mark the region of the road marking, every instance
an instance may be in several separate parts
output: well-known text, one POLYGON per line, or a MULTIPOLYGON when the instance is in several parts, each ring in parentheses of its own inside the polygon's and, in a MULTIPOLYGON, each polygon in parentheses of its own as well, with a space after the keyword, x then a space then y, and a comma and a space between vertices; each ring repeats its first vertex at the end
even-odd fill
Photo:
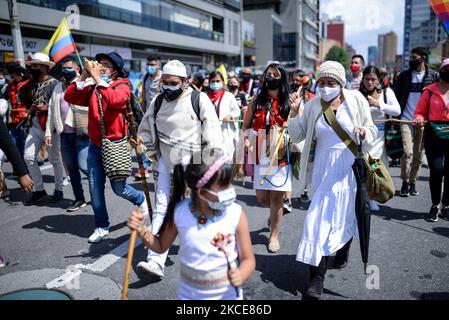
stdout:
MULTIPOLYGON (((65 286, 72 283, 82 274, 83 270, 88 270, 97 273, 101 273, 103 272, 127 254, 129 246, 129 239, 93 263, 85 265, 83 264, 79 264, 72 266, 67 267, 67 271, 59 277, 47 283, 46 286, 48 288, 56 288, 60 287, 65 286)), ((135 248, 142 243, 140 239, 136 239, 135 248)))

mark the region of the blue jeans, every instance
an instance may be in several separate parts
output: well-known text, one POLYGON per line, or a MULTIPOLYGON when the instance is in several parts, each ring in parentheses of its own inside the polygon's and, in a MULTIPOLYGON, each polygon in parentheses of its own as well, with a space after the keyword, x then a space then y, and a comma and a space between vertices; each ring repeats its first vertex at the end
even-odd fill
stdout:
POLYGON ((25 124, 23 123, 18 128, 14 127, 10 129, 10 134, 15 144, 18 149, 21 156, 24 157, 24 152, 25 140, 26 140, 24 128, 25 124))
MULTIPOLYGON (((88 153, 87 165, 88 169, 89 185, 91 200, 91 204, 94 211, 96 228, 109 228, 109 219, 106 207, 105 196, 105 187, 106 177, 102 162, 101 148, 91 143, 90 142, 88 153)), ((129 201, 135 205, 140 206, 145 200, 145 196, 126 183, 126 179, 115 181, 110 181, 113 192, 117 195, 129 201)))
POLYGON ((60 136, 62 155, 68 170, 73 191, 75 196, 75 200, 80 201, 85 201, 84 193, 83 191, 80 171, 88 176, 87 162, 88 152, 90 142, 88 136, 79 136, 75 133, 62 133, 60 136))

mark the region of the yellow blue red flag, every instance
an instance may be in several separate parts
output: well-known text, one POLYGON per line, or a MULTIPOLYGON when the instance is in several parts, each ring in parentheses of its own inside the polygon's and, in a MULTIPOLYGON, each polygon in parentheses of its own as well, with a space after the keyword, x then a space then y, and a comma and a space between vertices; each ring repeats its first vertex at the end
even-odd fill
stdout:
POLYGON ((66 56, 76 51, 77 49, 67 22, 65 16, 56 30, 50 40, 47 46, 42 52, 49 56, 52 61, 56 63, 62 59, 66 56))

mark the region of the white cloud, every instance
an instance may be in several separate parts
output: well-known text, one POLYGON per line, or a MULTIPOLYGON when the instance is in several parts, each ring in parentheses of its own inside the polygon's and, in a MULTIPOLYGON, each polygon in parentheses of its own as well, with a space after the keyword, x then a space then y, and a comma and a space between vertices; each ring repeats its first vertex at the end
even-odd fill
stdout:
POLYGON ((377 45, 377 41, 378 35, 392 31, 396 32, 398 36, 398 53, 402 53, 403 34, 404 14, 405 0, 390 0, 388 1, 380 0, 360 1, 352 0, 321 0, 321 12, 328 14, 330 18, 338 16, 342 16, 345 23, 345 41, 350 44, 360 53, 367 57, 367 50, 368 46, 377 45))

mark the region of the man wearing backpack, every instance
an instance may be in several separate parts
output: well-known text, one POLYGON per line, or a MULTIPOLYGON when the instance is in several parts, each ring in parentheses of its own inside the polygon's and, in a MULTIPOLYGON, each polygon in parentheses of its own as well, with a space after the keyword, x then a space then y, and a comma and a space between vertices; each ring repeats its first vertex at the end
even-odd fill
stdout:
MULTIPOLYGON (((180 163, 184 156, 206 149, 218 149, 223 150, 220 124, 214 107, 207 95, 194 90, 188 86, 186 67, 179 60, 172 60, 163 66, 161 81, 161 89, 162 93, 157 96, 150 105, 143 119, 138 131, 137 145, 143 143, 147 148, 147 154, 156 161, 156 197, 151 229, 153 234, 158 234, 164 220, 170 195, 171 176, 174 166, 180 163)), ((148 261, 142 261, 137 266, 140 271, 153 276, 163 277, 165 262, 168 252, 161 254, 148 250, 148 261)))
MULTIPOLYGON (((124 76, 123 69, 124 62, 121 56, 115 52, 107 54, 102 53, 97 54, 93 63, 86 63, 79 79, 71 83, 65 92, 64 99, 69 103, 75 105, 88 106, 88 134, 91 141, 88 151, 87 164, 91 202, 95 217, 95 231, 89 238, 89 243, 98 243, 109 234, 109 219, 106 206, 105 195, 105 187, 106 177, 101 154, 102 139, 99 97, 101 97, 107 139, 113 141, 120 140, 126 136, 128 131, 126 103, 131 97, 129 82, 124 76)), ((110 180, 113 193, 129 201, 140 208, 144 214, 148 214, 145 196, 126 183, 126 179, 110 180)))

